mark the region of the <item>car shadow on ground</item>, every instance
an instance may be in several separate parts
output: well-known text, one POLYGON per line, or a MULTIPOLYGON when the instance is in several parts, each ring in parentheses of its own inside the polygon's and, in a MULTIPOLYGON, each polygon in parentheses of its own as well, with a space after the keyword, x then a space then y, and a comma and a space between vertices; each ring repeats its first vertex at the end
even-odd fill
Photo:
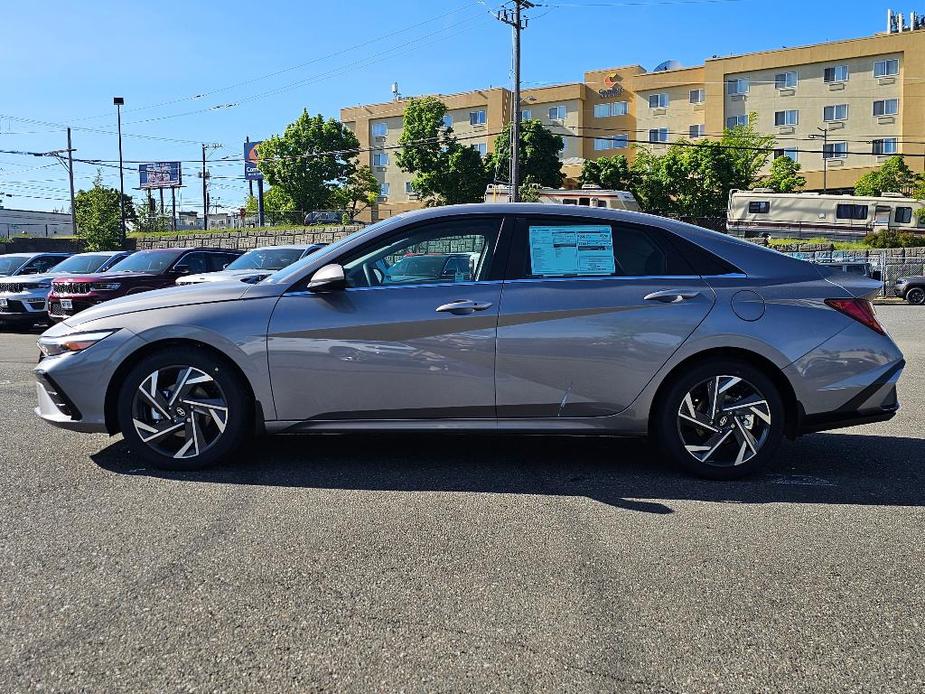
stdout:
POLYGON ((672 513, 671 499, 742 503, 806 503, 925 506, 925 439, 833 433, 808 436, 794 442, 785 441, 772 465, 766 471, 743 481, 713 482, 694 478, 668 465, 645 441, 599 437, 385 434, 275 436, 261 439, 223 465, 191 472, 164 471, 141 466, 122 440, 91 456, 100 467, 115 473, 142 475, 178 481, 372 491, 501 493, 587 497, 623 509, 654 513, 672 513))

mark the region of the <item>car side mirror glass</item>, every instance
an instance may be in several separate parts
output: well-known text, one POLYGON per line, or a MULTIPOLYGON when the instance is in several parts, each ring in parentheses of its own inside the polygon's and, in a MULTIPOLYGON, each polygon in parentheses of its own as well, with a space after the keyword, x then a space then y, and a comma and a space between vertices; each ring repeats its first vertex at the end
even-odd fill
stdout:
POLYGON ((181 275, 185 275, 190 273, 190 266, 182 264, 175 266, 174 271, 177 274, 181 275))
POLYGON ((324 266, 315 272, 311 278, 307 286, 308 290, 314 292, 327 292, 341 290, 346 288, 346 279, 344 268, 338 264, 330 264, 324 266))

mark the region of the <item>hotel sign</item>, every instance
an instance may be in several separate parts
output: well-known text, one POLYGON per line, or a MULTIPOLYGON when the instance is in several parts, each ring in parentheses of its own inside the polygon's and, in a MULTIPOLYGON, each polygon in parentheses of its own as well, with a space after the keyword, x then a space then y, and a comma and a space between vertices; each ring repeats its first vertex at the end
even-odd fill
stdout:
POLYGON ((601 98, 609 98, 618 96, 623 93, 623 88, 617 84, 618 76, 618 72, 605 77, 604 82, 606 88, 598 90, 598 92, 601 98))

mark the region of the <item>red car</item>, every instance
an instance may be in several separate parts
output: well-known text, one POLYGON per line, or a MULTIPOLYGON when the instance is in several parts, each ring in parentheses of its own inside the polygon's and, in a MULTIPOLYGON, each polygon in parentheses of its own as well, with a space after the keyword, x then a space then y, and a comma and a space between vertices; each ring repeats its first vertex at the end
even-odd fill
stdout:
POLYGON ((138 251, 105 272, 85 275, 71 275, 53 280, 51 291, 48 297, 48 313, 52 320, 60 321, 96 304, 118 297, 173 286, 178 278, 185 275, 220 271, 243 252, 234 250, 214 248, 169 248, 138 251))

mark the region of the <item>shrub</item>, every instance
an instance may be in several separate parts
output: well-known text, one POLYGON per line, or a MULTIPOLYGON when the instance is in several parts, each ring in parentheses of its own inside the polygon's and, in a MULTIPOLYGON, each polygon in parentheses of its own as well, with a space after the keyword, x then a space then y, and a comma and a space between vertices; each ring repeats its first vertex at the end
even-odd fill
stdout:
POLYGON ((864 241, 870 248, 888 248, 911 247, 920 247, 925 246, 925 235, 922 235, 909 232, 900 232, 890 229, 872 233, 866 235, 864 241))

